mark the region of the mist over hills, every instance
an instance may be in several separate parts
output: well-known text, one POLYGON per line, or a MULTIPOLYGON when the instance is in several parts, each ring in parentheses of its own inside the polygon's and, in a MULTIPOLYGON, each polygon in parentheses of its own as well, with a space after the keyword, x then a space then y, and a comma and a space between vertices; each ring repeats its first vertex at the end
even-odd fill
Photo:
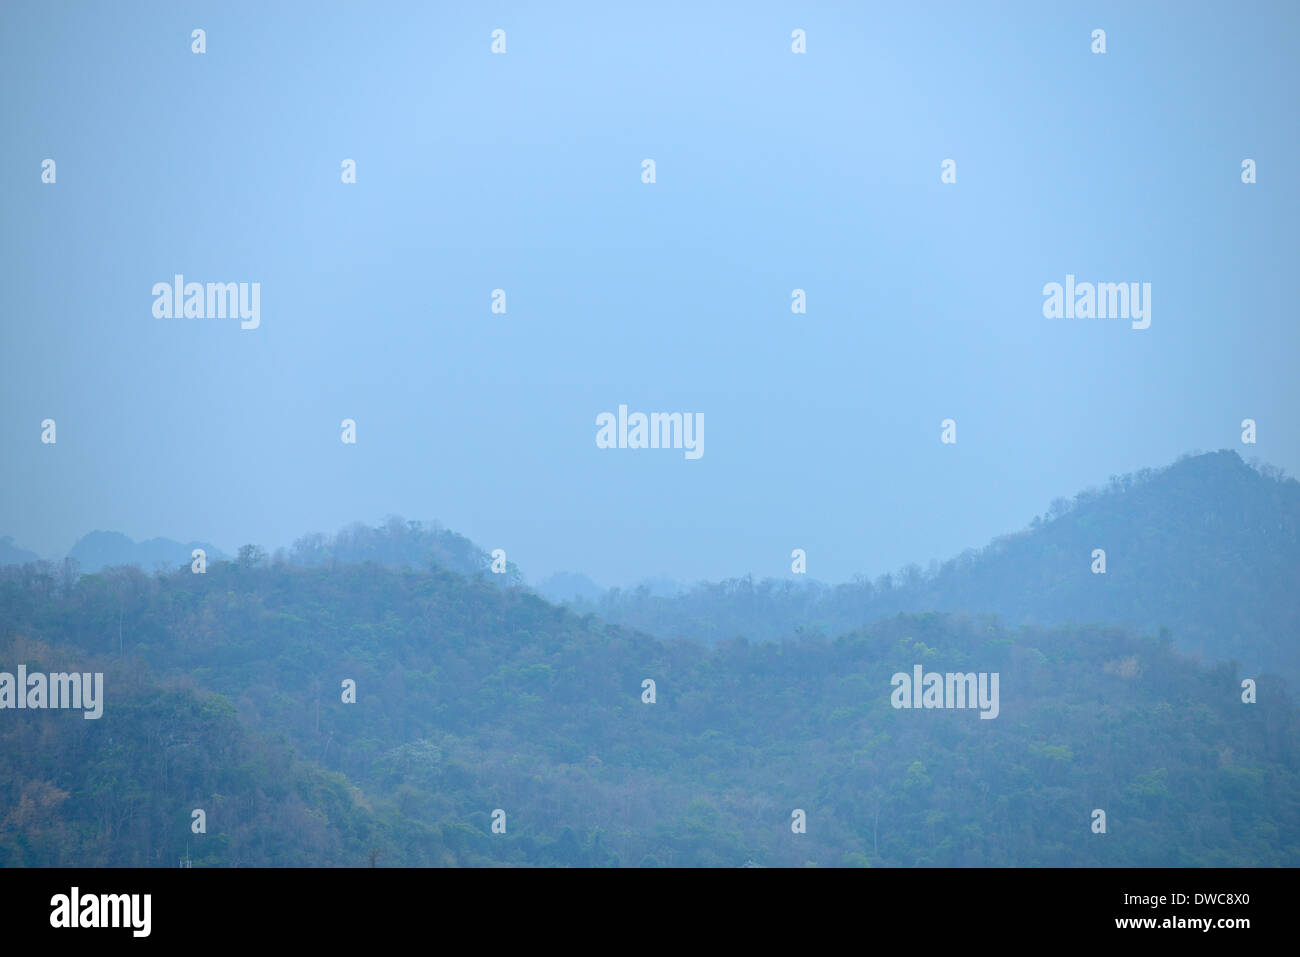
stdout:
POLYGON ((1235 870, 1300 866, 1300 484, 1253 455, 1300 475, 1300 337, 1289 270, 1300 255, 1297 98, 1300 3, 1100 4, 854 4, 507 5, 147 4, 136 17, 106 3, 5 4, 4 299, 0 431, 0 871, 18 867, 0 901, 6 937, 112 947, 144 913, 158 942, 290 940, 295 947, 473 922, 608 940, 697 938, 719 895, 664 874, 665 907, 635 924, 595 895, 507 890, 431 873, 166 875, 63 867, 981 867, 908 885, 896 872, 767 901, 741 891, 761 913, 716 928, 740 947, 736 926, 863 930, 869 911, 914 948, 1168 930, 1234 944, 1268 928, 1283 876, 1235 870), (1019 867, 1219 869, 1111 874, 988 874, 1019 867))
POLYGON ((11 535, 0 538, 0 565, 19 565, 40 560, 40 556, 36 553, 23 548, 15 544, 11 535))
MULTIPOLYGON (((1284 679, 1295 666, 1298 484, 1223 452, 1192 456, 1056 503, 1027 529, 934 568, 836 586, 800 581, 732 582, 605 592, 592 609, 553 605, 526 587, 514 565, 497 575, 485 550, 437 524, 399 520, 306 537, 272 555, 250 544, 194 573, 187 553, 167 570, 27 562, 0 567, 0 669, 104 671, 104 716, 88 721, 75 711, 30 711, 0 723, 0 865, 171 865, 188 853, 197 866, 360 864, 598 866, 660 865, 1009 866, 1300 865, 1300 714, 1284 679), (914 669, 1001 676, 995 719, 967 710, 896 709, 891 678, 914 669), (1232 661, 1262 671, 1249 704, 1232 661), (209 833, 190 833, 191 809, 208 813, 209 833), (1106 574, 1092 574, 1093 548, 1106 549, 1106 574), (1107 812, 1107 834, 1090 830, 1094 809, 1107 812), (807 814, 807 834, 791 834, 793 811, 807 814), (510 821, 505 835, 490 830, 496 808, 510 821)), ((591 580, 575 576, 546 586, 582 594, 591 580)))
MULTIPOLYGON (((300 537, 289 549, 276 549, 272 560, 308 567, 370 562, 397 568, 444 567, 468 576, 490 570, 491 556, 468 539, 433 522, 408 521, 392 515, 375 528, 356 522, 332 535, 313 533, 300 537)), ((164 537, 138 542, 119 532, 94 531, 77 540, 67 557, 76 573, 91 573, 114 567, 132 567, 147 571, 168 571, 191 564, 194 549, 203 549, 206 561, 228 561, 232 557, 210 543, 197 541, 182 543, 164 537)), ((38 563, 42 561, 36 553, 14 546, 12 538, 0 539, 0 565, 38 563)), ((261 561, 269 555, 261 546, 247 545, 240 549, 239 562, 261 561)), ((505 571, 496 579, 503 584, 517 584, 523 579, 515 564, 507 562, 505 571)))
POLYGON ((597 601, 604 595, 606 590, 584 574, 573 572, 557 572, 540 581, 534 588, 537 593, 553 603, 560 604, 572 601, 576 603, 597 601))
POLYGON ((565 602, 576 610, 666 637, 778 639, 812 631, 835 636, 887 615, 936 610, 996 614, 1009 623, 1055 624, 1105 622, 1153 633, 1168 627, 1177 646, 1213 662, 1235 660, 1249 672, 1270 671, 1286 676, 1294 688, 1300 678, 1300 484, 1268 466, 1250 467, 1232 450, 1184 457, 1166 468, 1113 478, 1106 489, 1081 491, 1072 501, 1060 498, 1027 528, 923 571, 915 564, 895 574, 838 585, 749 577, 696 585, 676 595, 652 594, 648 589, 610 589, 597 600, 565 602), (1093 574, 1093 549, 1105 549, 1106 573, 1093 574))
MULTIPOLYGON (((51 564, 60 564, 69 560, 76 572, 93 573, 110 567, 129 566, 151 571, 159 568, 169 570, 190 563, 193 549, 203 549, 209 559, 223 560, 230 557, 211 543, 198 541, 184 543, 163 537, 138 542, 119 532, 95 530, 79 538, 66 555, 51 564)), ((0 538, 0 565, 20 565, 45 561, 39 554, 16 545, 12 537, 0 538)))
MULTIPOLYGON (((664 638, 775 640, 814 632, 833 637, 883 617, 903 612, 946 611, 995 614, 1010 624, 1108 623, 1155 633, 1169 628, 1176 646, 1209 662, 1235 661, 1247 672, 1272 671, 1300 685, 1300 484, 1268 465, 1249 466, 1233 451, 1187 455, 1166 468, 1113 477, 1106 489, 1087 489, 1070 500, 1059 498, 1026 528, 923 570, 915 564, 874 579, 831 585, 804 576, 757 580, 749 576, 686 586, 663 578, 647 579, 631 589, 604 589, 582 572, 557 572, 532 588, 550 601, 664 638), (1093 574, 1095 548, 1105 550, 1105 574, 1093 574)), ((375 527, 356 522, 333 535, 306 534, 270 559, 304 567, 373 562, 392 568, 444 568, 468 577, 489 571, 493 558, 471 540, 438 524, 391 516, 375 527)), ((69 554, 83 573, 126 564, 148 570, 189 565, 192 548, 204 548, 210 561, 228 557, 210 544, 159 539, 136 543, 120 533, 94 532, 80 539, 69 554)), ((34 555, 0 539, 0 565, 34 561, 34 555)), ((503 574, 488 575, 493 584, 508 587, 524 583, 524 575, 512 561, 503 574)), ((248 555, 264 556, 263 549, 247 545, 248 555)))
MULTIPOLYGON (((582 572, 552 574, 533 589, 548 600, 663 637, 688 637, 710 642, 729 636, 768 641, 816 631, 833 637, 889 614, 940 610, 995 614, 1010 623, 1113 623, 1141 631, 1171 630, 1176 646, 1212 662, 1235 660, 1247 672, 1272 671, 1300 683, 1300 514, 1300 484, 1269 466, 1250 467, 1233 451, 1188 455, 1166 468, 1112 478, 1108 488, 1084 490, 1071 501, 1060 497, 1027 528, 924 570, 915 565, 869 580, 833 585, 806 578, 753 580, 752 576, 684 586, 666 579, 648 579, 632 589, 603 589, 582 572), (1105 550, 1105 574, 1094 574, 1094 549, 1105 550)), ((357 522, 333 535, 307 534, 272 559, 306 567, 371 561, 393 568, 445 568, 469 577, 489 570, 493 558, 472 541, 438 524, 391 516, 375 528, 357 522)), ((162 538, 136 543, 120 533, 94 532, 80 539, 69 554, 83 573, 126 564, 149 570, 190 564, 193 548, 205 548, 209 560, 227 559, 219 549, 200 541, 185 544, 162 538)), ((0 565, 32 561, 34 555, 0 539, 0 565)), ((497 585, 523 584, 520 568, 507 561, 505 573, 488 576, 497 585)))
POLYGON ((96 530, 80 538, 70 550, 68 557, 76 561, 80 571, 96 572, 105 568, 130 565, 150 570, 160 567, 170 569, 190 563, 194 549, 203 549, 209 558, 220 559, 227 558, 226 554, 209 543, 196 541, 185 543, 159 537, 137 543, 122 533, 96 530))

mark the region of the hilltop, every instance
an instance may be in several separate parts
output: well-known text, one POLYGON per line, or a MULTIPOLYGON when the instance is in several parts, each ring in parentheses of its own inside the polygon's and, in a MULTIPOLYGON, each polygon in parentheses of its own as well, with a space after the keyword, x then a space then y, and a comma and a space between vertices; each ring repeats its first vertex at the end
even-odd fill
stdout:
POLYGON ((666 637, 780 639, 811 631, 834 636, 890 614, 936 610, 994 614, 1011 624, 1109 623, 1152 634, 1167 628, 1176 646, 1209 662, 1236 661, 1247 673, 1270 672, 1283 675, 1296 687, 1300 675, 1300 484, 1269 468, 1251 468, 1232 450, 1186 457, 1166 468, 1113 478, 1106 489, 1081 491, 1072 501, 1060 499, 1022 531, 1000 537, 981 550, 970 550, 925 572, 915 565, 879 578, 834 586, 770 579, 758 582, 748 578, 701 584, 674 596, 613 589, 597 600, 569 602, 574 609, 666 637), (1093 574, 1094 549, 1105 550, 1106 574, 1093 574))

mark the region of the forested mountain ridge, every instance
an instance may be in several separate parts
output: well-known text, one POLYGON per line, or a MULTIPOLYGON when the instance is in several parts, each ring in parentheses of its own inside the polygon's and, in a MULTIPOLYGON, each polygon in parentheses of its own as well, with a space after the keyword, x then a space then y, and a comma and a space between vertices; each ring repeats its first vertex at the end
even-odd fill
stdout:
POLYGON ((834 636, 887 615, 935 610, 997 614, 1009 623, 1057 624, 1099 622, 1156 632, 1169 627, 1176 645, 1210 663, 1235 660, 1250 674, 1267 671, 1285 676, 1293 687, 1300 686, 1300 484, 1269 467, 1251 468, 1232 450, 1185 457, 1167 468, 1113 478, 1107 489, 1082 491, 1072 502, 1059 499, 1024 531, 998 538, 981 551, 971 550, 924 573, 917 565, 879 578, 834 586, 769 579, 757 583, 751 578, 699 584, 677 596, 657 596, 642 590, 611 590, 598 600, 567 602, 576 610, 665 637, 778 639, 813 630, 834 636), (1095 549, 1105 550, 1105 574, 1093 573, 1095 549))
MULTIPOLYGON (((248 545, 239 562, 272 560, 276 562, 315 567, 371 561, 394 568, 427 568, 438 566, 469 576, 489 570, 493 558, 469 539, 433 522, 409 521, 391 515, 375 528, 356 521, 333 535, 314 533, 299 537, 289 549, 280 548, 270 557, 261 547, 248 545)), ((210 543, 195 541, 184 544, 164 537, 138 542, 121 533, 94 530, 78 540, 65 558, 58 562, 43 562, 49 568, 58 568, 64 575, 98 572, 111 568, 133 567, 146 571, 169 571, 193 561, 195 548, 204 551, 204 561, 227 561, 231 558, 210 543)), ((43 564, 38 554, 15 546, 12 537, 0 538, 0 565, 43 564)), ((515 563, 507 562, 504 571, 491 580, 503 585, 519 584, 523 579, 515 563)))
POLYGON ((551 605, 528 592, 440 569, 274 564, 245 549, 242 561, 149 576, 131 568, 64 580, 36 566, 0 570, 0 670, 56 655, 80 671, 108 659, 103 718, 87 722, 76 712, 0 712, 6 766, 0 778, 0 853, 7 864, 158 863, 189 853, 203 864, 378 863, 630 865, 1055 865, 1300 865, 1300 725, 1283 683, 1260 679, 1257 704, 1244 704, 1232 666, 1205 668, 1181 656, 1167 640, 1108 627, 1006 628, 993 618, 929 614, 890 617, 832 640, 814 633, 780 643, 664 641, 551 605), (998 672, 1001 710, 991 721, 970 710, 899 710, 891 705, 891 676, 917 665, 937 671, 998 672), (157 744, 160 729, 174 727, 193 745, 185 763, 157 744), (191 807, 224 807, 201 837, 187 832, 191 807), (1108 833, 1093 834, 1089 815, 1099 807, 1108 815, 1108 833), (102 819, 104 788, 112 794, 116 831, 102 819), (790 831, 795 809, 807 814, 807 834, 790 831), (507 815, 507 833, 490 833, 495 809, 507 815), (356 703, 343 703, 343 681, 356 681, 356 703), (656 681, 656 703, 642 700, 645 679, 656 681), (135 826, 153 835, 146 861, 135 826))
MULTIPOLYGON (((300 537, 289 550, 277 553, 276 560, 306 567, 373 562, 392 568, 426 569, 437 567, 470 577, 490 570, 493 556, 468 538, 446 528, 437 522, 407 521, 398 516, 389 516, 376 528, 357 521, 333 535, 313 534, 300 537)), ((523 576, 513 562, 505 562, 504 571, 493 574, 489 580, 494 584, 508 586, 520 584, 523 576)))
MULTIPOLYGON (((740 578, 682 588, 661 586, 601 591, 581 573, 552 574, 535 589, 553 602, 664 638, 681 637, 711 642, 724 638, 777 639, 818 632, 832 637, 891 614, 937 610, 996 614, 1011 624, 1108 623, 1150 632, 1169 627, 1178 647, 1212 663, 1235 659, 1248 673, 1273 672, 1300 686, 1300 484, 1268 466, 1248 467, 1233 450, 1184 457, 1169 467, 1113 478, 1105 490, 1084 490, 1071 501, 1061 498, 1026 528, 926 570, 914 565, 895 573, 833 586, 810 580, 740 578), (1094 574, 1096 548, 1105 551, 1106 573, 1094 574)), ((470 577, 488 570, 492 558, 474 542, 437 524, 389 518, 375 528, 356 522, 334 535, 311 534, 276 552, 272 561, 314 568, 371 561, 394 568, 444 568, 470 577)), ((109 540, 108 532, 82 538, 71 557, 87 559, 59 571, 65 576, 101 569, 105 549, 88 543, 109 540)), ((508 562, 505 573, 488 576, 492 584, 508 587, 523 583, 519 568, 508 562)), ((119 552, 137 557, 162 538, 119 552)), ((32 554, 9 546, 10 561, 31 560, 32 554)), ((170 542, 177 556, 187 561, 190 547, 170 542)), ((262 561, 266 553, 250 546, 251 560, 262 561)), ((150 571, 157 561, 130 561, 150 571)), ((208 560, 225 558, 219 551, 209 551, 208 560)))

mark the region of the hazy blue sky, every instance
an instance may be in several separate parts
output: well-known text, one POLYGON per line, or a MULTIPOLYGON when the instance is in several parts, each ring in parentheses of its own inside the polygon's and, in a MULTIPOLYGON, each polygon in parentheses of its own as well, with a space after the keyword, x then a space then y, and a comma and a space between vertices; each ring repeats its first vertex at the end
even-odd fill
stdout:
POLYGON ((0 346, 0 535, 51 556, 91 529, 269 547, 387 513, 437 520, 516 561, 532 581, 559 569, 583 570, 605 585, 661 574, 680 579, 788 574, 791 548, 807 548, 809 576, 835 581, 947 556, 1023 525, 1054 498, 1197 449, 1232 448, 1299 473, 1296 309, 1298 4, 744 4, 6 3, 0 39, 3 330, 0 346), (235 320, 154 318, 152 286, 179 273, 196 282, 261 282, 261 328, 243 331, 235 320), (1152 283, 1151 328, 1113 319, 1044 319, 1042 286, 1071 274, 1084 280, 1152 283), (623 403, 635 411, 704 412, 705 452, 597 449, 595 417, 623 403), (1259 421, 1258 446, 1240 444, 1242 418, 1259 421), (508 314, 489 313, 492 289, 506 289, 508 314), (807 290, 808 314, 791 314, 791 289, 807 290), (939 443, 945 417, 957 420, 957 445, 939 443), (1092 29, 1106 29, 1107 54, 1090 53, 1092 29), (340 442, 341 420, 357 420, 357 444, 340 442), (57 420, 57 445, 39 441, 44 418, 57 420), (357 160, 357 184, 340 183, 343 159, 357 160), (191 29, 206 29, 207 53, 191 53, 191 29), (1245 157, 1258 161, 1258 183, 1240 182, 1245 157), (939 182, 943 159, 957 160, 957 183, 939 182), (493 29, 506 30, 507 54, 489 52, 493 29), (806 30, 808 53, 791 53, 792 29, 806 30), (642 159, 657 161, 657 183, 641 183, 642 159), (44 158, 57 160, 57 183, 40 182, 44 158))

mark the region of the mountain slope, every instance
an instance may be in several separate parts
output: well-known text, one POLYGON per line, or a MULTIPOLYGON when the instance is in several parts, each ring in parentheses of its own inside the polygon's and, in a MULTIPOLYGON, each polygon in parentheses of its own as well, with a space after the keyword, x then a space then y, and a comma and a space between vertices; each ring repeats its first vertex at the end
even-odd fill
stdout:
POLYGON ((103 671, 106 703, 102 717, 86 721, 81 711, 49 710, 0 713, 0 866, 176 866, 186 856, 196 866, 322 866, 366 863, 372 855, 388 864, 481 863, 482 857, 454 853, 440 831, 363 803, 341 775, 324 772, 295 758, 288 747, 258 738, 241 725, 229 700, 181 687, 160 687, 114 659, 68 653, 12 635, 0 640, 0 660, 6 670, 21 662, 32 671, 103 671), (191 831, 194 809, 205 812, 205 834, 191 831))
POLYGON ((1153 633, 1168 627, 1177 646, 1211 662, 1235 660, 1250 674, 1272 671, 1300 684, 1300 483, 1248 467, 1235 452, 1225 451, 1186 458, 1165 469, 1113 479, 1108 490, 1082 492, 1072 504, 1060 499, 1025 531, 999 538, 979 552, 970 551, 925 575, 915 565, 899 574, 832 587, 746 579, 699 585, 678 596, 658 597, 642 591, 611 591, 597 602, 572 604, 573 609, 663 636, 781 638, 809 630, 835 635, 897 612, 938 610, 994 613, 1012 623, 1106 622, 1153 633), (1094 549, 1105 550, 1106 573, 1093 574, 1094 549))
MULTIPOLYGON (((992 619, 934 614, 891 617, 831 641, 816 635, 779 643, 661 641, 550 605, 530 593, 441 570, 398 570, 371 564, 313 568, 215 563, 205 573, 89 575, 73 585, 15 569, 0 573, 0 622, 5 634, 46 641, 71 660, 120 654, 123 666, 226 698, 248 732, 272 740, 281 734, 303 761, 346 776, 378 807, 393 807, 407 859, 536 864, 827 865, 1300 865, 1300 723, 1282 683, 1260 679, 1258 704, 1245 704, 1230 669, 1198 667, 1162 640, 1104 627, 1008 629, 992 619), (891 676, 919 664, 934 671, 998 672, 1000 715, 987 721, 971 710, 898 710, 891 705, 891 676), (1108 814, 1108 834, 1090 832, 1095 807, 1108 814), (505 810, 508 833, 492 835, 490 815, 505 810), (793 810, 807 812, 808 833, 791 833, 793 810), (343 701, 343 680, 356 681, 356 703, 343 701), (656 703, 642 701, 646 678, 656 681, 656 703)), ((129 710, 111 682, 101 722, 68 721, 134 729, 123 746, 129 755, 149 746, 149 713, 129 710)), ((47 778, 29 739, 14 746, 23 787, 47 778)), ((237 801, 262 801, 250 780, 204 784, 237 801)), ((317 861, 356 860, 361 843, 311 851, 317 861)), ((139 777, 117 767, 103 777, 113 788, 138 787, 139 777)), ((301 860, 305 851, 270 848, 266 860, 301 860)), ((0 718, 18 728, 32 713, 6 712, 0 718)), ((92 833, 81 853, 106 854, 92 833)), ((187 805, 189 792, 177 788, 168 801, 187 805)))
POLYGON ((0 566, 14 564, 18 565, 38 561, 40 557, 35 553, 15 545, 12 536, 0 537, 0 566))

